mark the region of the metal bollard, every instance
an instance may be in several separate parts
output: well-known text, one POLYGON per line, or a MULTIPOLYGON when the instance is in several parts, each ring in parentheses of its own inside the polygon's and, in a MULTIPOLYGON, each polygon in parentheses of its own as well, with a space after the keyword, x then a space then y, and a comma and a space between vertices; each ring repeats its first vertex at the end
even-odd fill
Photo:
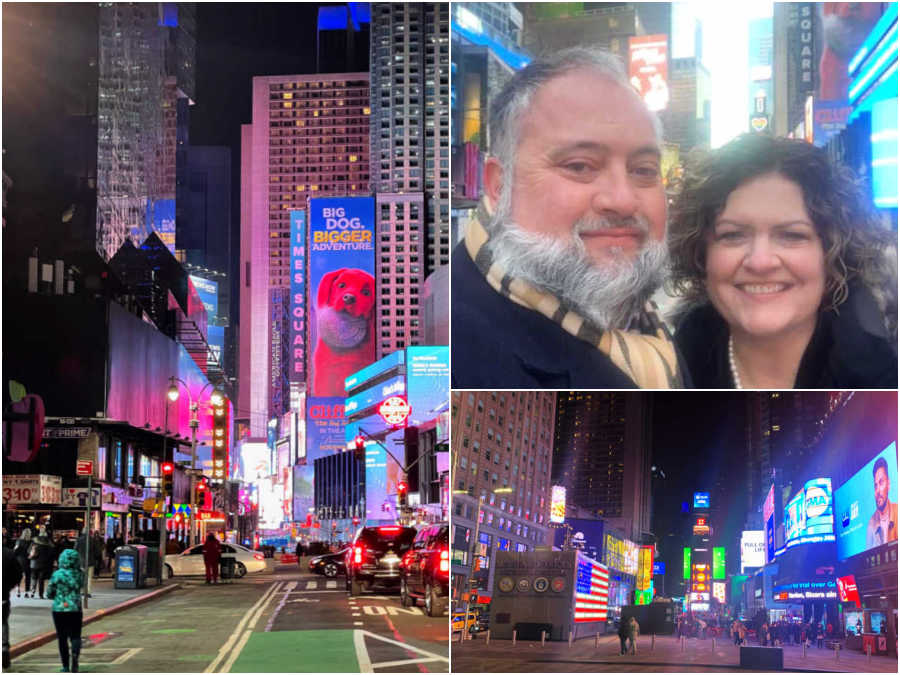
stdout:
POLYGON ((804 659, 806 658, 807 646, 805 641, 803 641, 802 646, 802 655, 804 659))
POLYGON ((711 651, 714 652, 715 652, 716 646, 716 640, 715 635, 712 639, 712 647, 711 651))
POLYGON ((595 649, 598 648, 599 648, 600 634, 601 633, 596 633, 595 638, 595 649))
POLYGON ((489 629, 486 631, 485 640, 486 647, 487 646, 490 644, 490 629, 489 629))
POLYGON ((541 646, 543 647, 545 643, 546 633, 545 631, 541 631, 541 646))
POLYGON ((650 651, 653 652, 655 647, 655 634, 651 634, 651 644, 650 651))
POLYGON ((682 652, 685 651, 685 638, 682 634, 681 639, 681 650, 682 652))
POLYGON ((835 657, 835 661, 838 661, 839 659, 839 650, 838 645, 836 642, 834 648, 835 657))
MULTIPOLYGON (((867 644, 866 646, 867 658, 867 663, 871 663, 871 644, 867 644)), ((837 650, 837 646, 835 646, 836 652, 837 650)))
POLYGON ((515 630, 513 630, 512 635, 512 643, 514 647, 516 644, 517 635, 517 631, 515 630))
POLYGON ((570 630, 569 632, 568 643, 570 649, 571 649, 573 642, 573 631, 570 630))

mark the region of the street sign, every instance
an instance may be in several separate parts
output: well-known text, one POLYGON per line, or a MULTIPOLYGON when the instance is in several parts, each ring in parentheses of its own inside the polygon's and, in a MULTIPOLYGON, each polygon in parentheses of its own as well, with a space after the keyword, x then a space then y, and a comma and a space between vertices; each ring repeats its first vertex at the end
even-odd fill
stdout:
POLYGON ((406 420, 411 412, 411 408, 405 398, 398 396, 392 396, 382 402, 378 409, 379 413, 386 423, 392 426, 397 426, 403 424, 406 420))
POLYGON ((78 460, 76 463, 76 475, 93 475, 93 462, 88 460, 78 460))
POLYGON ((43 432, 43 439, 87 438, 91 432, 92 427, 70 427, 66 426, 60 427, 49 427, 45 426, 43 432))

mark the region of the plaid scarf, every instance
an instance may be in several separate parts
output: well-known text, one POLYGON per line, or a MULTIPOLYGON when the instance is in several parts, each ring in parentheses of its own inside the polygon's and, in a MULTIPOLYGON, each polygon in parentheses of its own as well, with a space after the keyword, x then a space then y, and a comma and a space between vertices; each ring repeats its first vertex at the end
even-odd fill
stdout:
POLYGON ((474 218, 469 223, 465 239, 467 252, 493 289, 515 303, 538 312, 558 324, 568 333, 595 346, 641 388, 657 389, 682 388, 683 383, 671 335, 655 311, 655 304, 649 301, 630 323, 636 330, 611 329, 602 331, 567 306, 555 296, 537 289, 529 283, 511 276, 494 261, 488 246, 489 236, 483 224, 490 221, 492 211, 486 199, 483 199, 474 218))

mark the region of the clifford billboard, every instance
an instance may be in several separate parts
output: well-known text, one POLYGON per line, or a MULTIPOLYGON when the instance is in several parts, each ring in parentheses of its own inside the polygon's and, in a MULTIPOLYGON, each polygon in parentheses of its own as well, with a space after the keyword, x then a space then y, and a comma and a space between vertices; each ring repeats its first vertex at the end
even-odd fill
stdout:
POLYGON ((344 379, 375 361, 375 284, 374 199, 368 196, 310 199, 309 283, 310 295, 308 344, 312 351, 310 373, 311 395, 315 397, 344 397, 344 379))
POLYGON ((895 441, 871 460, 835 491, 835 524, 838 558, 843 560, 888 542, 897 541, 898 492, 897 485, 897 451, 895 441))

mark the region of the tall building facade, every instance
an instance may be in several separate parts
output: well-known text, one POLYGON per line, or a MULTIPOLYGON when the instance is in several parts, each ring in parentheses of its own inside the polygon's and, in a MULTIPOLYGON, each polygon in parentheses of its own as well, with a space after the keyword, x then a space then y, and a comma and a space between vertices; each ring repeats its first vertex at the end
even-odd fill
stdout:
POLYGON ((450 160, 449 131, 449 3, 376 3, 371 6, 370 78, 371 82, 371 179, 376 198, 376 216, 379 239, 377 290, 381 311, 376 351, 379 358, 405 346, 423 344, 422 297, 425 279, 435 268, 448 263, 450 243, 449 220, 450 160))
POLYGON ((641 541, 643 534, 650 531, 650 483, 651 479, 652 403, 651 398, 634 393, 588 391, 584 392, 560 392, 556 412, 552 484, 566 487, 567 501, 625 533, 626 537, 634 541, 641 541))
POLYGON ((355 73, 253 77, 252 124, 242 125, 240 311, 239 418, 249 420, 251 437, 264 437, 268 418, 286 413, 290 387, 284 357, 289 330, 286 302, 290 284, 290 211, 307 210, 310 197, 369 195, 370 191, 369 164, 369 73, 355 73))
POLYGON ((152 231, 156 231, 167 245, 174 251, 177 127, 179 122, 187 123, 185 116, 176 115, 180 98, 191 103, 194 95, 194 64, 196 12, 193 3, 102 3, 99 12, 99 72, 97 198, 97 251, 107 261, 127 238, 138 244, 152 231))
POLYGON ((451 422, 453 518, 451 549, 451 567, 454 598, 459 598, 471 588, 481 595, 492 588, 493 550, 530 551, 549 544, 550 481, 557 392, 529 391, 452 391, 451 396, 451 422))

